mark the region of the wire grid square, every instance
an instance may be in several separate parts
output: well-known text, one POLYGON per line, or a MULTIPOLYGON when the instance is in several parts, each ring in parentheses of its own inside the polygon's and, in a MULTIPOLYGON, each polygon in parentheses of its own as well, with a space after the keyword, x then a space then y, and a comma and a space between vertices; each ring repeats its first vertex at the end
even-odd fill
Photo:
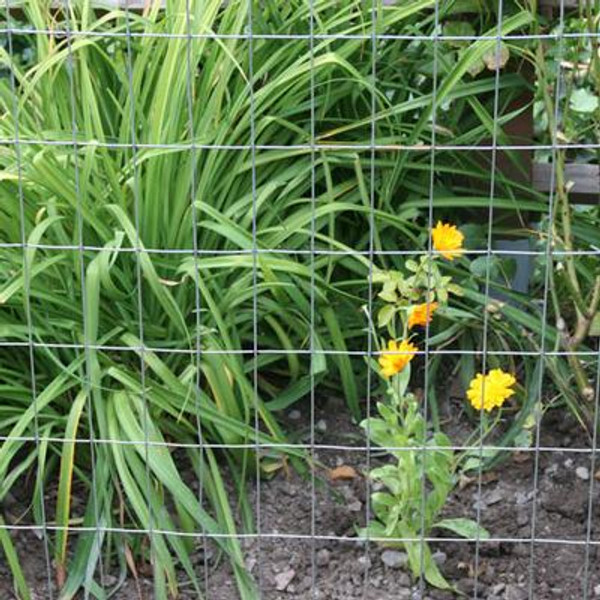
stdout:
MULTIPOLYGON (((179 129, 178 134, 174 135, 172 140, 170 135, 163 135, 162 131, 158 131, 154 137, 146 139, 137 139, 136 130, 132 130, 131 144, 127 144, 123 147, 116 146, 109 141, 97 144, 95 140, 83 140, 78 137, 76 122, 74 128, 74 136, 72 140, 58 139, 54 140, 37 138, 26 130, 22 130, 19 121, 19 138, 16 133, 13 139, 6 138, 5 143, 10 144, 16 141, 15 147, 32 151, 42 151, 52 168, 51 160, 69 162, 69 158, 76 150, 79 164, 81 154, 88 148, 99 147, 100 151, 119 152, 134 155, 131 159, 132 169, 132 183, 131 188, 133 200, 138 206, 144 203, 144 191, 143 187, 146 175, 146 169, 151 170, 153 162, 163 161, 162 157, 152 155, 153 150, 175 151, 172 155, 176 157, 205 152, 216 157, 229 157, 238 152, 244 152, 246 161, 244 167, 249 173, 252 180, 251 217, 250 222, 246 222, 245 238, 250 240, 250 246, 246 254, 242 253, 234 254, 232 258, 238 259, 243 255, 246 267, 251 269, 254 279, 249 285, 252 289, 252 296, 243 300, 247 307, 245 311, 251 318, 247 323, 251 330, 248 336, 251 341, 250 347, 239 347, 239 355, 245 359, 246 355, 265 356, 261 352, 261 330, 264 324, 258 321, 257 312, 259 299, 256 290, 260 281, 260 268, 263 260, 266 261, 274 256, 268 254, 273 248, 267 248, 264 259, 258 246, 260 235, 258 224, 260 215, 258 204, 260 197, 260 188, 257 183, 261 180, 268 181, 269 175, 260 175, 263 165, 262 160, 264 156, 265 163, 269 162, 268 153, 288 147, 286 143, 273 144, 267 143, 261 145, 261 135, 268 135, 268 125, 264 125, 260 116, 256 114, 257 98, 257 92, 253 93, 251 88, 249 99, 250 105, 250 129, 247 140, 242 138, 233 144, 229 144, 222 148, 218 144, 210 143, 205 143, 184 127, 179 129)), ((430 158, 433 165, 439 165, 446 150, 450 152, 463 150, 456 140, 446 143, 446 149, 434 122, 432 129, 432 142, 430 148, 422 148, 411 145, 403 150, 385 148, 386 143, 378 144, 378 134, 373 118, 370 124, 367 115, 364 131, 357 140, 342 140, 341 145, 346 145, 348 151, 354 151, 357 146, 360 150, 361 162, 371 170, 371 174, 375 174, 386 165, 386 161, 392 165, 405 149, 417 156, 430 158)), ((213 257, 194 254, 194 240, 190 241, 190 235, 183 236, 187 241, 182 247, 170 240, 161 239, 158 234, 156 248, 152 251, 157 253, 156 263, 159 267, 157 275, 165 286, 178 283, 170 278, 175 274, 160 271, 160 254, 172 251, 183 252, 189 268, 188 277, 195 278, 200 276, 203 261, 218 258, 219 254, 215 253, 213 257), (200 264, 200 271, 196 266, 200 264)), ((314 166, 309 199, 317 209, 319 204, 316 194, 317 180, 319 176, 318 156, 315 147, 320 132, 319 126, 326 118, 325 114, 320 114, 318 106, 309 107, 308 140, 297 143, 298 151, 313 160, 314 166)), ((318 254, 310 252, 314 248, 310 247, 300 249, 304 252, 308 251, 306 262, 309 281, 312 290, 311 297, 311 304, 308 308, 309 313, 308 317, 309 325, 309 344, 308 358, 306 354, 306 345, 300 348, 293 348, 303 359, 314 360, 319 351, 315 344, 315 332, 317 325, 317 320, 314 313, 317 297, 315 289, 316 281, 309 278, 316 277, 317 259, 318 254)), ((240 86, 244 87, 244 80, 249 79, 251 85, 257 83, 261 65, 256 63, 252 64, 256 56, 260 56, 260 34, 268 35, 260 29, 268 30, 271 26, 270 21, 263 22, 256 19, 250 14, 249 37, 242 42, 248 44, 249 60, 250 64, 246 73, 239 72, 240 86), (257 37, 256 43, 250 38, 256 33, 257 37)), ((164 337, 164 331, 152 328, 157 325, 152 315, 147 315, 142 309, 138 316, 141 336, 139 347, 134 348, 141 356, 142 365, 144 362, 144 355, 149 353, 155 344, 159 346, 164 337)), ((310 497, 312 504, 305 516, 312 521, 304 524, 308 526, 305 531, 288 534, 293 537, 303 537, 303 543, 311 544, 313 555, 316 550, 316 543, 320 537, 326 538, 345 537, 346 533, 331 535, 331 532, 322 532, 318 530, 319 523, 315 519, 316 506, 314 492, 310 497)), ((185 43, 205 48, 212 47, 214 52, 221 47, 218 42, 227 43, 225 35, 223 41, 217 35, 215 39, 207 39, 201 36, 191 41, 180 34, 175 35, 169 32, 150 39, 151 43, 163 45, 167 48, 174 43, 185 43)), ((308 435, 308 448, 315 459, 321 455, 336 452, 335 448, 322 447, 318 442, 319 438, 315 429, 317 425, 314 402, 318 389, 315 381, 311 389, 311 396, 310 421, 308 435)), ((586 531, 574 540, 567 539, 556 541, 550 533, 548 543, 556 544, 559 552, 566 552, 572 558, 572 545, 567 544, 572 542, 585 543, 577 546, 578 560, 585 560, 585 553, 591 544, 599 541, 590 537, 589 526, 592 521, 588 518, 586 531)), ((135 265, 140 259, 139 246, 135 242, 131 242, 133 252, 118 252, 118 261, 126 261, 130 263, 131 272, 136 280, 130 287, 135 288, 137 284, 140 297, 140 308, 143 309, 143 296, 151 292, 143 282, 140 272, 135 273, 135 265)), ((514 543, 523 548, 525 553, 529 552, 529 541, 533 542, 530 547, 534 549, 532 564, 538 569, 535 559, 535 547, 546 539, 543 529, 537 531, 533 523, 535 519, 535 500, 525 506, 531 505, 534 512, 534 518, 531 525, 523 528, 523 541, 519 538, 505 543, 514 543)), ((255 508, 257 515, 257 532, 268 540, 278 541, 285 546, 285 533, 277 530, 269 531, 269 525, 261 514, 261 488, 264 484, 257 479, 258 483, 255 500, 255 508)), ((34 362, 47 359, 49 353, 90 352, 86 344, 74 343, 75 348, 65 348, 59 347, 53 348, 42 340, 36 342, 34 362)), ((138 37, 133 28, 128 31, 128 35, 117 41, 109 39, 102 39, 100 43, 114 44, 121 44, 125 41, 128 45, 126 51, 132 60, 137 45, 146 43, 145 36, 138 37)), ((294 33, 290 35, 290 40, 285 40, 282 44, 290 42, 306 44, 314 50, 315 37, 311 35, 311 27, 306 27, 306 22, 302 22, 294 33), (300 37, 300 42, 295 38, 300 37)), ((80 247, 88 245, 85 238, 79 241, 69 242, 74 246, 66 251, 66 255, 72 255, 73 259, 65 258, 65 260, 72 260, 79 256, 84 265, 89 264, 94 254, 80 247)), ((197 298, 195 302, 196 306, 186 318, 193 318, 194 314, 200 315, 199 320, 200 326, 196 334, 196 340, 203 339, 208 335, 204 327, 211 331, 211 325, 203 325, 202 317, 207 315, 207 307, 203 308, 201 299, 197 298)), ((502 140, 498 136, 496 128, 494 128, 494 138, 486 147, 477 149, 486 151, 489 156, 491 172, 495 172, 495 165, 498 150, 503 148, 502 140)), ((72 172, 73 180, 66 186, 75 199, 78 212, 83 211, 84 206, 77 197, 82 188, 77 189, 81 182, 76 183, 77 174, 72 172)), ((195 348, 184 348, 185 340, 181 339, 175 344, 176 348, 171 347, 163 348, 162 352, 166 354, 174 350, 180 350, 189 354, 191 361, 194 357, 194 353, 200 350, 197 343, 195 348)), ((482 562, 486 555, 486 549, 487 544, 478 539, 470 557, 476 562, 482 562), (481 553, 482 560, 478 559, 481 553)), ((182 188, 190 187, 195 188, 201 180, 203 174, 193 173, 193 169, 188 169, 182 188)), ((332 147, 324 152, 323 157, 331 152, 335 159, 350 162, 351 154, 344 155, 338 144, 332 142, 332 147)), ((368 215, 372 229, 378 225, 376 218, 373 214, 375 195, 374 183, 372 183, 373 188, 368 190, 370 203, 368 215)), ((490 190, 489 228, 491 233, 492 222, 495 222, 495 210, 492 203, 496 200, 495 181, 490 190)), ((542 464, 540 457, 542 448, 538 443, 533 452, 535 461, 532 467, 537 473, 542 464)), ((368 232, 372 237, 369 243, 363 243, 361 247, 370 246, 366 254, 372 256, 377 253, 375 246, 375 232, 368 232)), ((372 41, 374 45, 380 42, 376 39, 372 40, 370 32, 365 31, 360 33, 362 44, 367 48, 372 41)), ((436 202, 432 187, 429 199, 430 211, 430 221, 434 221, 436 202)), ((324 47, 332 46, 340 39, 334 27, 327 34, 331 38, 324 47)), ((534 595, 535 591, 532 576, 538 573, 523 568, 523 577, 527 577, 534 595)), ((255 390, 258 390, 260 383, 260 369, 257 360, 254 367, 255 390)), ((486 266, 486 282, 484 294, 491 296, 490 269, 486 266)), ((146 238, 145 225, 141 219, 136 222, 137 232, 140 237, 146 238)), ((483 355, 483 363, 488 363, 491 352, 485 347, 480 351, 474 351, 478 356, 483 355)), ((144 111, 133 108, 134 120, 140 123, 146 116, 144 111)), ((319 75, 313 75, 314 79, 310 82, 313 93, 323 83, 319 81, 319 75)), ((382 37, 383 43, 394 43, 404 41, 400 35, 395 37, 391 35, 389 40, 384 38, 385 32, 382 37)), ((485 257, 489 257, 492 248, 484 243, 478 250, 485 257)), ((201 205, 198 209, 199 218, 193 220, 193 227, 201 227, 203 215, 201 205)), ((386 67, 377 64, 375 52, 371 51, 374 70, 374 79, 378 70, 386 67)), ((295 253, 283 244, 275 250, 281 250, 284 258, 295 253)), ((263 562, 268 553, 268 544, 259 553, 259 567, 263 566, 261 555, 263 562)), ((496 99, 494 110, 494 122, 498 124, 500 117, 500 108, 496 99)), ((561 142, 557 143, 545 144, 546 149, 552 152, 561 147, 561 142)), ((44 441, 44 435, 37 431, 31 441, 39 443, 44 441)), ((146 445, 146 452, 153 452, 147 448, 152 446, 148 439, 136 440, 137 445, 142 443, 146 445)), ((481 513, 479 505, 472 507, 476 520, 480 521, 481 513)), ((435 351, 426 350, 425 361, 436 355, 435 351)), ((541 347, 540 354, 551 355, 553 351, 541 347)), ((313 7, 309 6, 309 18, 312 12, 313 19, 307 21, 314 21, 316 15, 313 7)), ((135 61, 130 60, 131 75, 134 75, 135 61)), ((207 186, 211 193, 204 196, 207 200, 214 198, 212 194, 213 189, 207 186)), ((394 254, 399 254, 393 249, 389 249, 390 259, 394 260, 394 254)), ((548 300, 545 295, 540 301, 545 309, 548 300)), ((335 358, 336 353, 345 354, 332 348, 329 353, 335 358)), ((269 348, 279 351, 286 349, 274 347, 269 340, 269 348)), ((61 249, 47 249, 50 256, 61 249)), ((538 434, 543 434, 543 421, 539 426, 538 434)), ((419 182, 423 187, 428 183, 424 177, 419 182)), ((590 468, 593 464, 593 459, 588 453, 584 462, 590 457, 590 468)), ((311 246, 318 247, 318 240, 313 239, 311 246)), ((422 39, 418 43, 431 43, 430 39, 422 39)), ((193 104, 198 104, 199 97, 193 97, 193 104)), ((38 325, 32 321, 30 327, 38 329, 38 325)), ((94 244, 93 235, 90 235, 90 247, 94 244)), ((595 358, 595 353, 591 350, 589 354, 591 359, 595 358)), ((492 238, 490 233, 484 240, 489 242, 492 238)), ((74 38, 85 37, 85 33, 81 35, 75 34, 74 38)), ((330 249, 324 248, 319 250, 325 254, 330 249)), ((434 51, 439 40, 433 40, 434 51)), ((78 95, 78 88, 75 86, 75 99, 78 95)), ((504 145, 509 149, 514 146, 508 143, 504 145)), ((368 50, 365 51, 366 60, 369 60, 368 50)), ((273 115, 266 115, 265 120, 271 119, 273 115)), ((314 60, 318 60, 318 52, 315 52, 314 60)), ((543 507, 544 500, 543 493, 540 502, 543 507)), ((286 355, 281 352, 277 356, 282 358, 286 355)), ((489 320, 493 317, 487 317, 486 323, 489 327, 489 320)), ((209 253, 214 249, 201 249, 209 253)), ((156 177, 157 183, 160 187, 160 178, 156 177)), ((37 382, 38 387, 43 386, 43 382, 37 382)), ((353 10, 358 10, 355 6, 347 8, 353 10)), ((26 354, 28 346, 22 346, 26 354)), ((370 386, 366 394, 372 394, 370 386)), ((190 215, 186 207, 186 212, 181 214, 190 215)), ((478 594, 476 585, 473 593, 478 594)), ((307 189, 305 184, 304 195, 306 196, 307 189)), ((360 347, 354 352, 361 353, 360 347)), ((441 111, 433 111, 438 116, 441 111)), ((421 168, 427 161, 423 159, 421 168)), ((314 589, 314 579, 310 585, 314 589)), ((425 389, 428 383, 422 382, 425 389)), ((315 481, 313 477, 312 484, 314 489, 315 481)), ((540 145, 531 145, 532 149, 540 145)), ((369 456, 369 447, 365 455, 369 456)), ((368 568, 366 578, 368 586, 368 568)), ((582 144, 589 149, 589 144, 582 144)), ((96 248, 96 255, 101 249, 96 248)), ((213 351, 218 355, 219 349, 213 351)), ((592 258, 597 254, 593 251, 592 258)), ((258 446, 264 445, 257 441, 258 446)), ((238 43, 242 40, 232 40, 238 43)), ((258 435, 258 420, 256 422, 258 435)), ((131 23, 138 17, 132 18, 131 23)), ((372 296, 368 296, 369 303, 372 296)), ((83 330, 86 324, 82 323, 83 330)), ((230 127, 235 127, 233 122, 230 127)), ((460 40, 448 40, 456 42, 460 40)), ((428 408, 425 402, 425 410, 428 408)), ((554 453, 553 449, 548 453, 554 453)), ((144 370, 142 367, 142 378, 144 370)), ((584 484, 577 482, 580 486, 584 484)), ((315 225, 314 220, 311 225, 315 225)), ((99 441, 95 443, 105 443, 99 441)))

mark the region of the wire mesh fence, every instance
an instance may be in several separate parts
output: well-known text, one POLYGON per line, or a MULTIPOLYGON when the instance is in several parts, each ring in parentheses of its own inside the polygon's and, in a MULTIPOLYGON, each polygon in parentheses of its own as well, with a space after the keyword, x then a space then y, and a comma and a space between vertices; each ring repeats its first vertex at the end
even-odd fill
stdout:
POLYGON ((600 384, 600 216, 593 178, 600 154, 600 6, 597 0, 549 2, 498 0, 331 1, 178 0, 129 2, 3 0, 0 80, 0 368, 3 399, 0 418, 0 592, 21 598, 128 597, 436 599, 463 595, 491 600, 600 597, 597 431, 600 384), (574 164, 586 164, 586 205, 578 203, 574 164))

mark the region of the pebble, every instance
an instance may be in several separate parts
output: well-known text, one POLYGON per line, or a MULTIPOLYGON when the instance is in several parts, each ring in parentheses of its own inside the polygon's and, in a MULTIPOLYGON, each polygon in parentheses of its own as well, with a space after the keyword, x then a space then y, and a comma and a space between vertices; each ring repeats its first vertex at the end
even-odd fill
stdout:
POLYGON ((297 487, 291 482, 287 481, 283 481, 280 486, 279 491, 284 495, 292 497, 296 497, 298 492, 297 487))
POLYGON ((477 595, 482 594, 486 591, 486 586, 480 582, 476 582, 473 578, 464 578, 459 580, 456 586, 459 591, 465 594, 472 594, 476 593, 477 595))
POLYGON ((517 556, 522 557, 526 557, 530 556, 531 552, 531 546, 527 544, 523 543, 518 543, 514 545, 513 549, 513 553, 517 556))
POLYGON ((563 463, 565 467, 569 469, 573 467, 573 459, 569 458, 568 458, 563 463))
POLYGON ((369 557, 370 556, 362 555, 357 560, 357 562, 360 567, 360 571, 363 572, 370 568, 371 566, 371 561, 369 557))
POLYGON ((505 589, 507 585, 503 583, 499 583, 494 585, 491 588, 491 592, 492 594, 497 596, 501 594, 505 589))
POLYGON ((319 550, 316 554, 316 565, 320 567, 325 567, 330 563, 331 555, 330 551, 325 548, 319 550))
POLYGON ((279 591, 284 591, 295 577, 296 573, 294 569, 289 569, 275 575, 274 579, 276 588, 279 591))
POLYGON ((352 512, 360 512, 362 509, 362 503, 358 500, 356 500, 347 505, 347 509, 352 512))
POLYGON ((302 416, 300 411, 296 409, 289 411, 288 418, 291 420, 299 420, 301 417, 302 416))
POLYGON ((528 600, 528 594, 527 590, 520 586, 514 584, 510 584, 506 586, 505 594, 504 596, 505 600, 528 600))
POLYGON ((444 590, 431 590, 428 596, 423 600, 454 600, 456 596, 453 592, 444 590))
POLYGON ((447 555, 445 552, 441 551, 437 551, 433 553, 432 558, 437 565, 441 566, 445 564, 447 559, 447 555))
POLYGON ((298 586, 298 590, 301 591, 305 591, 311 588, 312 586, 312 579, 311 577, 307 575, 302 580, 299 584, 298 586))
POLYGON ((594 594, 596 597, 600 597, 600 585, 596 585, 594 588, 594 594))
POLYGON ((518 526, 524 526, 528 524, 530 516, 529 511, 525 510, 520 510, 517 514, 517 518, 516 518, 518 526))
POLYGON ((385 550, 381 556, 382 562, 389 568, 397 569, 405 566, 408 562, 408 556, 406 553, 393 550, 385 550))
POLYGON ((503 500, 505 496, 502 490, 498 488, 495 489, 485 496, 484 500, 486 505, 492 505, 497 503, 503 500))
POLYGON ((531 500, 533 499, 535 495, 535 491, 531 490, 530 492, 523 492, 519 491, 515 493, 515 500, 517 504, 518 505, 522 505, 526 504, 531 500))
POLYGON ((321 419, 316 423, 315 427, 317 431, 323 433, 327 431, 327 424, 325 420, 321 419))
POLYGON ((581 466, 576 468, 575 473, 578 478, 583 480, 585 481, 589 480, 590 476, 589 468, 581 466))

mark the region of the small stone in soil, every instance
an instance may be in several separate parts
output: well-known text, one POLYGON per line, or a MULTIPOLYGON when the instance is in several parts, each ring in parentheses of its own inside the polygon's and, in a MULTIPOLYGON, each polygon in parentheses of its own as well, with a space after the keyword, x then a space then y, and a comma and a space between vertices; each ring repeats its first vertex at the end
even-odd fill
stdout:
POLYGON ((302 580, 298 586, 298 591, 303 591, 307 590, 312 587, 312 581, 311 577, 307 575, 302 580))
POLYGON ((435 563, 439 566, 440 566, 444 565, 447 559, 447 555, 445 552, 441 551, 437 551, 433 553, 432 557, 435 563))
POLYGON ((517 514, 517 524, 520 526, 524 526, 528 524, 530 515, 529 516, 529 511, 525 510, 520 510, 517 514))
POLYGON ((449 591, 441 590, 432 590, 428 597, 431 600, 454 600, 455 594, 449 591))
POLYGON ((576 468, 575 473, 578 478, 583 480, 585 481, 589 480, 590 476, 589 469, 585 467, 581 466, 576 468))
POLYGON ((520 586, 514 584, 510 584, 506 586, 505 594, 504 596, 505 600, 527 600, 528 596, 527 590, 520 586))
POLYGON ((291 420, 299 420, 301 417, 302 416, 300 411, 296 409, 292 410, 288 413, 288 418, 291 420))
POLYGON ((596 585, 594 588, 594 594, 596 597, 600 597, 600 585, 596 585))
POLYGON ((315 560, 316 560, 316 565, 320 567, 326 567, 330 562, 331 554, 329 550, 324 547, 317 552, 315 560))
POLYGON ((358 558, 357 562, 360 567, 360 571, 365 571, 371 567, 371 561, 369 557, 364 555, 363 555, 358 558))
POLYGON ((533 497, 536 494, 532 491, 528 493, 527 493, 519 491, 515 493, 515 498, 517 505, 524 505, 528 503, 533 497))
POLYGON ((459 580, 456 587, 461 592, 467 594, 472 594, 476 592, 478 594, 482 594, 486 591, 486 586, 480 582, 476 582, 473 578, 464 578, 459 580))
POLYGON ((316 423, 315 428, 318 432, 325 433, 327 430, 327 424, 325 420, 321 419, 316 423))
POLYGON ((505 590, 506 586, 506 584, 502 583, 498 583, 491 587, 491 593, 494 595, 499 595, 505 590))
POLYGON ((484 497, 484 502, 489 506, 498 503, 504 499, 504 494, 501 489, 497 488, 493 490, 484 497))
POLYGON ((384 564, 389 568, 397 569, 403 567, 407 564, 408 560, 408 556, 406 553, 393 550, 386 550, 382 553, 381 558, 384 564))
POLYGON ((523 543, 518 543, 513 546, 513 553, 517 556, 524 557, 528 557, 530 554, 531 550, 530 546, 527 545, 523 543))
POLYGON ((347 509, 352 512, 360 512, 362 508, 362 504, 359 500, 355 500, 355 501, 347 505, 347 509))
POLYGON ((474 502, 472 506, 473 510, 476 511, 481 510, 485 510, 487 507, 486 502, 481 499, 479 499, 474 502))
POLYGON ((274 579, 276 588, 278 591, 282 591, 286 589, 293 579, 296 573, 294 569, 289 569, 275 575, 274 579))

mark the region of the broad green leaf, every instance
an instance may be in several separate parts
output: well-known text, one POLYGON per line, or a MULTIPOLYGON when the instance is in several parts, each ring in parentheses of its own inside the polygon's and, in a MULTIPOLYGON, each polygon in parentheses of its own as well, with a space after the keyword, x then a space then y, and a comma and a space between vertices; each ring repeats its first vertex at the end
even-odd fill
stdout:
POLYGON ((599 105, 599 97, 588 89, 586 88, 577 88, 570 95, 569 101, 571 109, 577 112, 587 114, 595 112, 599 105))
POLYGON ((470 540, 474 540, 479 539, 484 540, 489 539, 490 536, 486 529, 485 529, 470 519, 464 518, 457 518, 453 519, 444 519, 436 523, 435 527, 446 529, 463 537, 470 540))

